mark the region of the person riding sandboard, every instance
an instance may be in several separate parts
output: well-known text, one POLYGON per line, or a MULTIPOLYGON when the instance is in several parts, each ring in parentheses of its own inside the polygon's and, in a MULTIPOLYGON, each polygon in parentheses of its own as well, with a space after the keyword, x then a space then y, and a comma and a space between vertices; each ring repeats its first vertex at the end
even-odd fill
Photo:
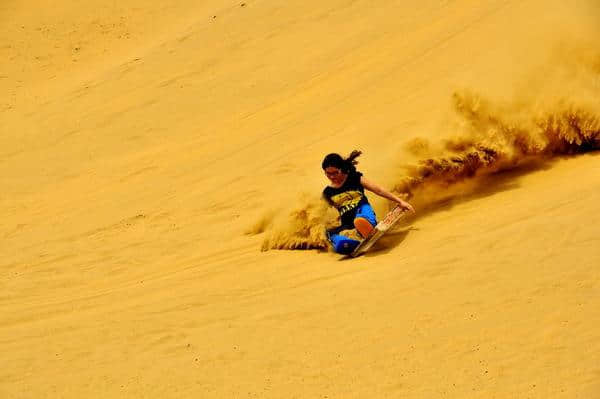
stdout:
POLYGON ((344 158, 336 153, 327 154, 322 163, 322 168, 330 183, 323 191, 323 197, 329 204, 337 209, 340 215, 341 222, 340 226, 327 230, 326 235, 335 252, 348 255, 352 253, 362 241, 341 234, 345 230, 351 230, 355 229, 363 240, 371 235, 377 225, 376 215, 365 194, 365 189, 391 201, 395 202, 400 210, 415 212, 410 204, 366 178, 356 168, 356 158, 361 155, 361 151, 354 150, 348 157, 344 158))

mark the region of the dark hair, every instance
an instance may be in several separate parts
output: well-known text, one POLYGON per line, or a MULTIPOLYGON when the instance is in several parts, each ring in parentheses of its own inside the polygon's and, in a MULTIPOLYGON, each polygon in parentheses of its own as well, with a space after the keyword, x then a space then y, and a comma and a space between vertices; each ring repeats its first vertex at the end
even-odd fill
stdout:
POLYGON ((343 172, 347 174, 356 171, 355 165, 359 163, 355 159, 363 153, 355 149, 347 158, 343 158, 339 154, 335 153, 328 154, 324 159, 322 163, 322 169, 326 169, 328 167, 335 167, 339 169, 343 172))

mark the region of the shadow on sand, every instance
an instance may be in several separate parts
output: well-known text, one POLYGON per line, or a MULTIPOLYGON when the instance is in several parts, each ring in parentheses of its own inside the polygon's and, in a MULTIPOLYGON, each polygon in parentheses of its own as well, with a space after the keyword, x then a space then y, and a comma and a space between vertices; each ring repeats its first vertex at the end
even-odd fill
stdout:
POLYGON ((455 206, 459 204, 483 198, 488 197, 500 192, 512 190, 521 187, 519 181, 519 177, 537 171, 549 169, 557 158, 551 159, 534 159, 513 169, 498 172, 477 178, 475 182, 475 188, 470 190, 468 194, 458 194, 447 197, 441 200, 430 203, 418 210, 414 216, 410 216, 399 222, 399 224, 386 234, 374 245, 372 249, 363 255, 368 257, 381 255, 389 252, 403 242, 411 231, 418 231, 418 229, 411 226, 415 221, 441 211, 449 211, 455 206))
POLYGON ((441 211, 449 211, 455 206, 463 203, 495 195, 496 193, 513 190, 522 187, 518 180, 522 176, 538 171, 550 169, 556 158, 552 159, 533 159, 512 169, 497 172, 476 178, 473 182, 475 187, 470 188, 469 193, 458 193, 430 203, 418 210, 415 216, 405 220, 401 225, 406 225, 419 219, 441 211))

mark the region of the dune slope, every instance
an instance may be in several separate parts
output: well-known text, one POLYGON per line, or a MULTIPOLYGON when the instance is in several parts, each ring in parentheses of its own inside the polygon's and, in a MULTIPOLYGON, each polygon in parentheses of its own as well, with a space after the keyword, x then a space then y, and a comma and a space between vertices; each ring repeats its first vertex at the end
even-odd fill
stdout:
MULTIPOLYGON (((425 1, 414 4, 357 0, 266 2, 193 1, 109 3, 103 2, 41 1, 35 11, 23 1, 9 0, 0 5, 0 20, 6 28, 1 47, 0 100, 1 257, 0 336, 4 366, 0 374, 0 395, 4 398, 156 397, 259 398, 471 397, 590 398, 600 397, 600 238, 600 100, 599 8, 594 2, 425 1), (323 154, 362 148, 360 169, 375 180, 409 196, 420 212, 386 237, 369 255, 350 261, 326 251, 281 251, 274 248, 321 247, 323 224, 332 215, 321 210, 318 196, 326 182, 319 167, 323 154)), ((380 216, 388 204, 371 198, 380 216)))

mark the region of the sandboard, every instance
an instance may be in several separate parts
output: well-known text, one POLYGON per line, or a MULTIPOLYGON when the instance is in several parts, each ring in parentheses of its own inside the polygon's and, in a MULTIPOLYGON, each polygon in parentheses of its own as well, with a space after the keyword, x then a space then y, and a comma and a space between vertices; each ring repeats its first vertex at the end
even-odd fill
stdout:
POLYGON ((358 256, 366 252, 392 227, 405 215, 405 210, 398 205, 387 214, 384 219, 379 222, 368 237, 363 240, 354 250, 350 255, 352 257, 358 256))

